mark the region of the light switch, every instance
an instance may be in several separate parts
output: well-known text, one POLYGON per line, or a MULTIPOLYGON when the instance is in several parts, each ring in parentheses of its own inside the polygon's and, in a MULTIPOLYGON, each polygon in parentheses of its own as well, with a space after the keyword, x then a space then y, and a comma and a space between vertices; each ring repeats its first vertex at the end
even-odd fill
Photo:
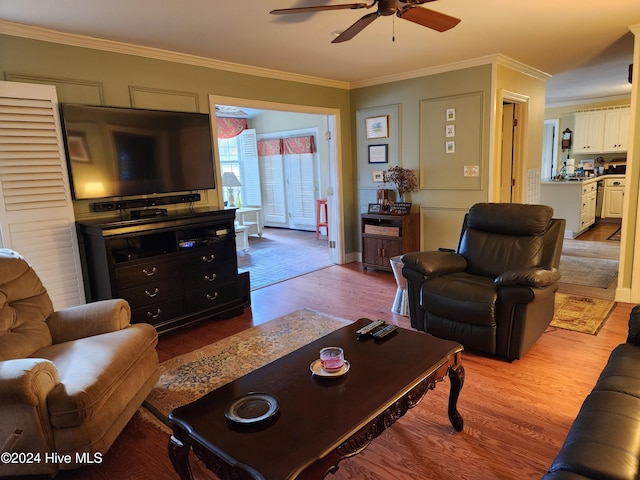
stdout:
POLYGON ((465 165, 464 168, 464 176, 467 177, 478 177, 479 175, 479 166, 477 165, 465 165))

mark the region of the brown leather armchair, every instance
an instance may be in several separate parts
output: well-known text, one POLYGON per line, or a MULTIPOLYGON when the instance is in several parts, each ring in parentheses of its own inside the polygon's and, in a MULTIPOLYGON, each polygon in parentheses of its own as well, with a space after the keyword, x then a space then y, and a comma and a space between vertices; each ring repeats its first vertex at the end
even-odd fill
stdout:
POLYGON ((403 275, 407 280, 411 326, 441 338, 458 341, 466 348, 518 360, 545 331, 554 316, 554 298, 560 276, 559 265, 565 226, 565 219, 553 219, 553 208, 540 205, 482 203, 474 205, 465 216, 457 250, 445 250, 408 253, 402 256, 403 275))

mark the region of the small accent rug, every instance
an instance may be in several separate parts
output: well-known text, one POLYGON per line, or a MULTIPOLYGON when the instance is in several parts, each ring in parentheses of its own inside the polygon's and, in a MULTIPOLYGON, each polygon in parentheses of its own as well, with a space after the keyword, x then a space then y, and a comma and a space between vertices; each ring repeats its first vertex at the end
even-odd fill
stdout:
POLYGON ((618 261, 616 260, 574 256, 562 254, 559 268, 561 275, 560 282, 564 283, 588 286, 607 289, 618 273, 618 261))
POLYGON ((607 300, 584 297, 559 293, 555 293, 555 312, 554 317, 550 325, 555 327, 595 335, 600 329, 608 317, 615 307, 615 302, 607 300))
POLYGON ((618 229, 607 238, 607 240, 618 241, 622 240, 621 239, 621 227, 618 228, 618 229))
POLYGON ((164 422, 173 409, 191 402, 211 391, 283 356, 351 322, 308 309, 303 309, 251 328, 189 353, 170 359, 160 364, 160 378, 143 405, 164 422))

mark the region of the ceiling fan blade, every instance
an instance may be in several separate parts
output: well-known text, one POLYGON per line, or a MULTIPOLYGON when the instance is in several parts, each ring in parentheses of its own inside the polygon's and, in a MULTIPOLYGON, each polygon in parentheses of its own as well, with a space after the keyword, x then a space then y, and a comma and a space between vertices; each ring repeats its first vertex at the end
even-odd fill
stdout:
POLYGON ((376 12, 372 12, 362 17, 357 21, 345 30, 337 37, 330 43, 339 43, 347 41, 351 39, 376 19, 378 18, 379 14, 376 12))
POLYGON ((461 20, 457 18, 432 10, 424 8, 412 6, 408 6, 398 10, 397 16, 401 18, 435 30, 441 32, 446 31, 456 26, 461 20))
POLYGON ((353 3, 349 4, 330 5, 320 6, 304 7, 281 9, 276 9, 271 11, 270 13, 276 15, 298 13, 304 13, 322 11, 345 9, 353 9, 370 8, 373 4, 370 5, 365 3, 353 3))

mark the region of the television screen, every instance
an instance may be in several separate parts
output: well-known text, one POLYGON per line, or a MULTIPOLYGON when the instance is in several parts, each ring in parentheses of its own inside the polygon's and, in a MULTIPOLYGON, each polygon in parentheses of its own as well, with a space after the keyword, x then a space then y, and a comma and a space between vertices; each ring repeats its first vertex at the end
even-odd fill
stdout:
POLYGON ((63 104, 60 109, 74 200, 80 200, 199 190, 215 188, 212 139, 208 114, 63 104))

